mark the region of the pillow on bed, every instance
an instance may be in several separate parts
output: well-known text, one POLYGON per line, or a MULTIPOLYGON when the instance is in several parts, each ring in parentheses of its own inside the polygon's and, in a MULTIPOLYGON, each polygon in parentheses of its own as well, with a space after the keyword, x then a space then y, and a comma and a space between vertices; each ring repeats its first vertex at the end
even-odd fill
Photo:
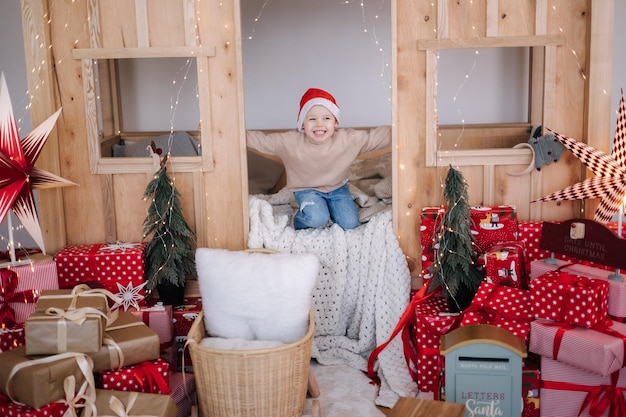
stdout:
POLYGON ((136 142, 124 139, 121 145, 113 145, 112 150, 114 157, 149 157, 151 152, 147 149, 153 139, 157 148, 162 150, 161 156, 165 155, 169 148, 171 156, 197 156, 201 154, 200 144, 190 135, 186 132, 182 131, 177 131, 172 134, 171 150, 169 147, 169 134, 163 134, 147 140, 136 142))
POLYGON ((309 254, 295 254, 279 253, 273 254, 219 249, 199 248, 196 252, 196 264, 200 292, 202 297, 204 313, 204 322, 208 335, 215 337, 275 341, 286 343, 294 342, 304 337, 308 329, 313 289, 317 278, 319 262, 316 256, 309 254))

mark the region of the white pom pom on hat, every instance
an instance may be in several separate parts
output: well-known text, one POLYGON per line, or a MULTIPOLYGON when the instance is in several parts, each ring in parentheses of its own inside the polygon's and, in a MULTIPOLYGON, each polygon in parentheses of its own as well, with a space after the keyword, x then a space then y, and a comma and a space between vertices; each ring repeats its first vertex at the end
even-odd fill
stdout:
POLYGON ((308 111, 315 105, 321 105, 330 111, 334 116, 339 124, 339 107, 336 102, 334 97, 329 93, 321 89, 315 88, 309 88, 302 97, 300 103, 300 108, 297 120, 298 130, 302 132, 304 119, 308 111))

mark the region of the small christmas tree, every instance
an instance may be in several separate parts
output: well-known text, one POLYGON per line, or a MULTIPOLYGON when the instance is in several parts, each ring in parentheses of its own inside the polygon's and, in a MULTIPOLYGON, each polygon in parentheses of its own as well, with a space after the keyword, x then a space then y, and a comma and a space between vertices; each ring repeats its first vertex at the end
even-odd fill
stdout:
POLYGON ((443 193, 447 206, 436 237, 437 256, 430 268, 432 275, 427 292, 431 292, 441 286, 452 311, 460 312, 468 306, 484 277, 483 271, 477 264, 477 253, 474 248, 475 241, 470 228, 472 221, 470 214, 470 206, 468 200, 467 184, 462 174, 457 170, 450 166, 446 179, 443 193))
MULTIPOLYGON (((168 284, 183 288, 187 277, 197 277, 195 265, 195 254, 196 244, 195 235, 184 218, 180 201, 180 195, 173 182, 166 171, 166 164, 167 156, 165 156, 158 170, 146 188, 143 198, 151 200, 143 226, 143 236, 144 240, 150 236, 150 240, 145 250, 147 288, 151 290, 163 284, 168 284)), ((161 289, 159 294, 162 300, 166 294, 161 294, 161 289)))

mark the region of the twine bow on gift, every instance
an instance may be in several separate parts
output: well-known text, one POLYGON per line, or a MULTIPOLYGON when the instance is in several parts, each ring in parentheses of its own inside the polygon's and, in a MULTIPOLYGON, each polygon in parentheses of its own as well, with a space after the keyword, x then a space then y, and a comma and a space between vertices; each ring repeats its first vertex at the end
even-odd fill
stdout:
POLYGON ((156 415, 140 415, 130 414, 133 407, 138 397, 138 392, 130 392, 128 399, 128 405, 125 407, 123 403, 115 396, 111 396, 109 400, 109 407, 116 415, 101 415, 98 417, 160 417, 156 415))
MULTIPOLYGON (((50 307, 45 310, 46 317, 41 319, 47 319, 52 318, 57 320, 57 348, 58 352, 67 352, 67 321, 72 322, 78 325, 82 325, 88 318, 101 318, 105 320, 109 319, 107 315, 101 311, 91 307, 87 307, 70 310, 66 310, 54 307, 50 307)), ((38 320, 40 318, 34 318, 34 320, 38 320)))
POLYGON ((68 405, 68 408, 63 415, 63 417, 78 417, 77 410, 79 408, 83 408, 90 407, 95 416, 98 414, 94 404, 95 398, 95 393, 92 389, 88 391, 88 384, 83 384, 77 393, 76 386, 76 380, 74 375, 70 375, 64 379, 64 390, 66 397, 62 402, 68 405))
POLYGON ((0 272, 0 327, 5 328, 14 326, 17 323, 14 310, 8 304, 12 302, 23 303, 31 303, 35 302, 37 298, 37 294, 36 290, 27 290, 16 292, 16 290, 18 283, 18 277, 15 271, 8 269, 2 269, 0 272))

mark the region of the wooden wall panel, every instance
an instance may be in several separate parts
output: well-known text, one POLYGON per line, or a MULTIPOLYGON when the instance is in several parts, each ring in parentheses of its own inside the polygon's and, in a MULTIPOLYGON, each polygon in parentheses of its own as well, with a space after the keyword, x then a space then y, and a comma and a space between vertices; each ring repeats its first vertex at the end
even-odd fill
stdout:
POLYGON ((498 8, 496 17, 498 21, 498 36, 511 36, 530 35, 535 34, 535 15, 536 5, 534 0, 497 0, 498 8))
POLYGON ((101 35, 100 46, 106 48, 129 48, 138 46, 137 34, 136 17, 135 1, 125 0, 109 0, 107 1, 98 1, 99 15, 98 13, 101 35))
MULTIPOLYGON (((237 2, 204 1, 198 5, 202 23, 199 28, 200 43, 216 45, 216 56, 208 60, 208 69, 205 75, 209 81, 208 104, 211 110, 211 116, 209 133, 212 139, 214 166, 214 171, 203 174, 204 180, 203 190, 205 224, 199 238, 209 246, 233 249, 244 249, 247 232, 243 229, 248 217, 247 200, 243 190, 247 179, 243 178, 243 161, 241 157, 245 143, 243 115, 243 89, 240 39, 237 30, 240 18, 237 2)), ((203 135, 207 132, 203 125, 203 135)))
MULTIPOLYGON (((215 55, 201 60, 198 66, 203 138, 210 137, 212 161, 196 172, 174 173, 187 221, 195 228, 200 246, 240 249, 245 246, 248 223, 242 76, 238 2, 203 1, 125 0, 60 2, 45 0, 23 0, 29 88, 33 95, 33 124, 42 121, 61 104, 64 108, 41 164, 80 185, 65 189, 57 200, 42 193, 40 202, 45 239, 56 249, 65 244, 96 243, 111 239, 140 241, 146 204, 142 198, 150 173, 93 175, 89 165, 81 59, 72 59, 72 49, 93 47, 134 48, 152 43, 162 51, 173 45, 215 46, 215 55), (95 32, 88 27, 88 7, 98 5, 99 30, 95 32), (49 54, 55 58, 42 69, 39 56, 49 54), (89 37, 92 32, 100 45, 91 45, 89 37), (43 11, 50 6, 50 21, 43 11), (195 26, 193 13, 202 25, 195 26)), ((592 138, 597 147, 609 142, 595 137, 607 131, 605 120, 611 97, 601 93, 606 72, 601 68, 610 66, 611 54, 596 52, 611 35, 612 14, 603 10, 600 0, 570 0, 402 1, 392 1, 393 81, 392 95, 394 190, 394 227, 405 254, 417 262, 414 280, 419 280, 420 265, 419 222, 421 207, 442 204, 442 186, 449 166, 426 166, 426 133, 436 130, 436 119, 424 109, 436 102, 436 95, 427 88, 436 84, 436 76, 427 77, 427 67, 437 58, 433 52, 418 49, 419 39, 484 37, 487 33, 500 35, 565 34, 565 46, 546 47, 545 60, 540 61, 548 68, 557 69, 553 86, 544 92, 543 109, 544 122, 554 129, 583 141, 592 138)), ((471 204, 515 204, 521 219, 564 219, 579 214, 577 202, 530 204, 531 200, 579 181, 583 174, 578 160, 566 153, 561 161, 525 176, 508 176, 507 172, 524 170, 518 159, 514 166, 490 160, 481 165, 459 167, 468 181, 471 204)))
POLYGON ((185 38, 185 22, 184 15, 183 0, 148 0, 147 5, 148 28, 149 38, 149 47, 165 47, 182 46, 186 45, 185 38))
POLYGON ((71 50, 75 47, 89 47, 89 31, 87 25, 87 4, 84 0, 75 2, 50 2, 50 28, 52 36, 52 52, 56 59, 56 65, 53 80, 60 93, 60 103, 64 109, 57 124, 59 131, 59 155, 61 162, 61 172, 62 176, 78 184, 78 187, 69 187, 63 190, 64 210, 61 214, 67 221, 67 243, 88 243, 105 241, 104 204, 99 177, 91 175, 88 164, 88 153, 82 71, 81 62, 71 58, 71 50), (72 19, 65 18, 72 15, 72 19))
POLYGON ((465 38, 486 37, 486 30, 487 4, 490 0, 484 1, 468 1, 446 0, 447 3, 446 10, 448 18, 448 34, 447 38, 465 38))

